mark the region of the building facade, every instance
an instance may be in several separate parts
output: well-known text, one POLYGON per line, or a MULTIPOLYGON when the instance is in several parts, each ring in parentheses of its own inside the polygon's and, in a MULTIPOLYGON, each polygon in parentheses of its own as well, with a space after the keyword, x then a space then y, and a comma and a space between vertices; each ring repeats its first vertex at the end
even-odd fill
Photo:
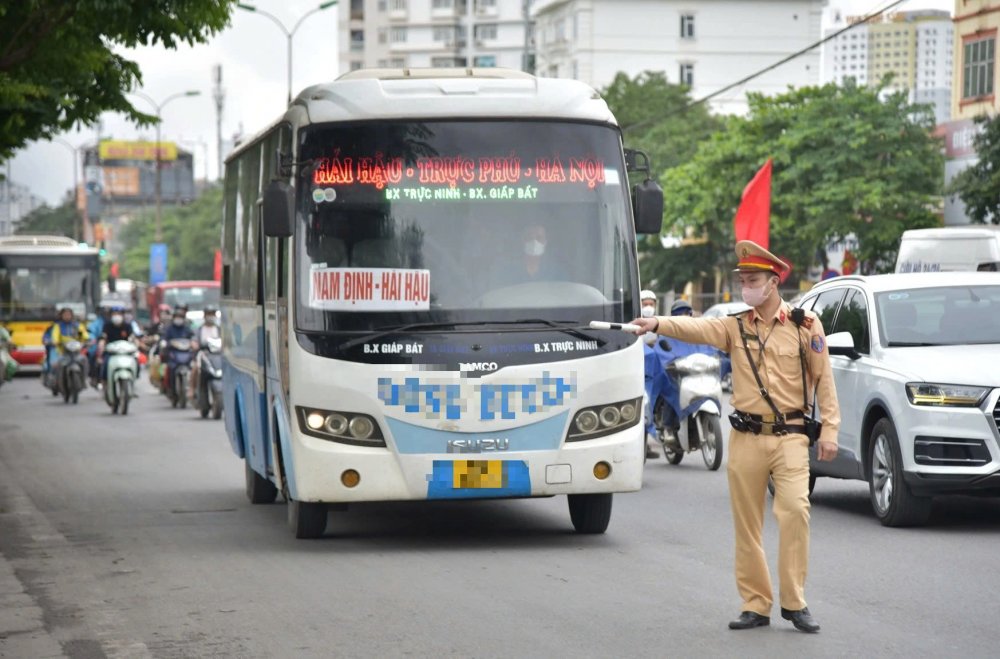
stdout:
POLYGON ((531 71, 531 24, 528 13, 529 2, 525 0, 351 0, 339 3, 340 59, 341 73, 364 68, 456 67, 503 67, 531 71))
POLYGON ((957 120, 972 119, 980 115, 994 116, 1000 108, 996 96, 998 68, 997 63, 997 34, 1000 27, 1000 4, 994 0, 955 0, 953 54, 953 78, 955 82, 951 102, 952 117, 957 120))
POLYGON ((925 10, 889 14, 867 23, 860 17, 835 18, 834 26, 826 31, 826 36, 831 36, 848 26, 852 28, 825 43, 823 49, 823 81, 841 83, 852 77, 860 84, 877 85, 890 75, 889 90, 907 90, 911 102, 933 105, 937 123, 947 122, 953 113, 951 108, 953 58, 952 53, 953 29, 950 15, 945 11, 925 10))
MULTIPOLYGON (((648 70, 665 72, 668 82, 688 84, 695 99, 706 97, 819 41, 825 0, 777 0, 748 2, 737 0, 536 0, 531 9, 535 21, 536 71, 540 76, 577 78, 599 89, 609 84, 620 71, 632 76, 648 70)), ((785 92, 789 88, 820 83, 820 58, 818 49, 804 54, 742 85, 710 100, 715 112, 742 113, 747 110, 746 92, 758 92, 770 95, 785 92)))

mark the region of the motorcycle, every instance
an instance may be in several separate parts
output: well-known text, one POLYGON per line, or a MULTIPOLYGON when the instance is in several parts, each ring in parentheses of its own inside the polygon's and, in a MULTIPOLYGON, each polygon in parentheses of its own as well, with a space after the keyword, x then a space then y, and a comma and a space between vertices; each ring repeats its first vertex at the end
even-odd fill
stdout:
POLYGON ((222 376, 222 339, 213 338, 207 340, 207 345, 202 346, 198 353, 199 380, 197 384, 197 398, 196 402, 202 418, 207 418, 210 411, 214 419, 220 419, 223 411, 222 376))
POLYGON ((63 354, 58 363, 56 380, 58 388, 58 393, 62 394, 65 403, 77 404, 80 392, 86 388, 85 376, 87 372, 88 364, 86 356, 83 352, 83 344, 77 340, 70 340, 63 345, 63 354))
POLYGON ((174 408, 186 408, 188 399, 187 392, 187 387, 190 376, 191 363, 193 358, 192 349, 192 340, 184 338, 175 338, 168 342, 169 352, 168 367, 166 371, 166 392, 174 408))
POLYGON ((5 328, 0 327, 0 386, 7 381, 12 380, 18 369, 18 363, 11 357, 10 352, 14 347, 10 340, 10 336, 5 328))
POLYGON ((715 348, 676 341, 672 343, 662 338, 651 346, 645 346, 646 391, 649 402, 647 409, 647 432, 654 435, 664 450, 664 456, 671 465, 679 464, 686 453, 700 450, 706 467, 713 471, 718 470, 723 460, 723 439, 721 425, 721 401, 720 359, 715 348))
POLYGON ((138 373, 137 347, 130 341, 112 341, 105 346, 105 357, 107 361, 106 378, 104 382, 104 389, 105 399, 114 414, 127 415, 130 401, 134 396, 134 386, 138 373))

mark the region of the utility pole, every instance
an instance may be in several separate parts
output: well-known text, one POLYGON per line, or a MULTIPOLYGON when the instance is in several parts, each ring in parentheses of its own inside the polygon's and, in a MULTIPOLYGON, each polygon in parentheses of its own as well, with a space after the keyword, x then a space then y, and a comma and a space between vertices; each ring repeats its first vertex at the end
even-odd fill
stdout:
MULTIPOLYGON (((222 67, 220 63, 213 67, 213 80, 215 85, 213 89, 213 95, 216 107, 217 150, 217 180, 222 180, 223 176, 223 150, 222 127, 222 118, 225 96, 225 91, 222 85, 222 67)), ((207 171, 207 160, 206 163, 206 178, 208 178, 207 171)))
POLYGON ((78 175, 79 153, 79 147, 75 147, 71 143, 64 139, 59 137, 52 137, 52 141, 60 144, 70 150, 73 158, 73 187, 74 211, 77 216, 77 220, 75 224, 75 239, 79 242, 85 240, 85 234, 83 224, 83 217, 80 210, 79 179, 78 175))

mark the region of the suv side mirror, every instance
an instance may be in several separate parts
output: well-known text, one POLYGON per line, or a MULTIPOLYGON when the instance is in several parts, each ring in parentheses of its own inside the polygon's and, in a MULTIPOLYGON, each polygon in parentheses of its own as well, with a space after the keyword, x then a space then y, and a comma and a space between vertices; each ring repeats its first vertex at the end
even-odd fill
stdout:
POLYGON ((264 193, 262 208, 262 218, 264 233, 267 237, 286 238, 292 236, 292 219, 294 215, 294 190, 288 183, 278 180, 273 180, 267 186, 264 193))
POLYGON ((852 335, 846 332, 840 332, 827 336, 827 345, 830 354, 848 357, 852 360, 860 359, 861 355, 856 349, 854 343, 852 335))

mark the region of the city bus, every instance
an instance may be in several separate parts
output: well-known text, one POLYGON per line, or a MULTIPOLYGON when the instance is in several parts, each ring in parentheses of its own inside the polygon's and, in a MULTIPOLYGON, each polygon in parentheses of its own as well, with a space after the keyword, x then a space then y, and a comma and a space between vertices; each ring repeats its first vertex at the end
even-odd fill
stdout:
POLYGON ((648 176, 630 190, 620 130, 606 104, 593 89, 577 81, 539 78, 513 70, 457 69, 360 70, 303 91, 276 123, 234 150, 226 162, 222 238, 222 312, 224 355, 225 426, 234 452, 245 461, 246 493, 252 503, 272 503, 281 492, 295 537, 316 538, 326 531, 329 513, 356 502, 568 496, 570 520, 578 533, 604 533, 610 520, 613 493, 639 490, 644 458, 642 345, 632 333, 590 329, 589 321, 625 322, 639 315, 636 233, 660 232, 663 193, 648 176))
POLYGON ((101 290, 99 253, 97 249, 83 245, 67 237, 39 235, 14 235, 0 238, 0 321, 11 333, 16 349, 11 352, 12 357, 23 366, 40 365, 46 353, 42 343, 42 334, 55 320, 59 309, 69 306, 80 319, 97 310, 101 290))

